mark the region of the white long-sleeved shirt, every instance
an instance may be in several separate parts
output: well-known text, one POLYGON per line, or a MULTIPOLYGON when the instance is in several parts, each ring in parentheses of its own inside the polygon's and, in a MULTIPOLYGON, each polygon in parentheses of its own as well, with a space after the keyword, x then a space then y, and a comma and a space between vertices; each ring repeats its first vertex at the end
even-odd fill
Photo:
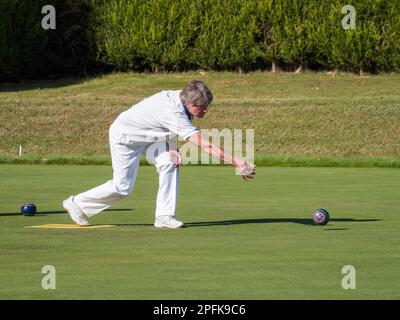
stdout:
POLYGON ((179 136, 185 140, 193 134, 199 132, 199 129, 192 124, 191 118, 185 109, 179 95, 182 90, 165 90, 144 99, 127 110, 121 113, 113 123, 110 128, 110 132, 117 136, 122 143, 147 142, 153 142, 174 137, 179 136))

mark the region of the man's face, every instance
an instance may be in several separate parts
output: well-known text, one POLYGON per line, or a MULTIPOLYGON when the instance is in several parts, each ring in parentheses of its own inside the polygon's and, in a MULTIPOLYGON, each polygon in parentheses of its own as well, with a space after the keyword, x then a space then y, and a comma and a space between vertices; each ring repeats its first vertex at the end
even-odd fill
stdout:
POLYGON ((208 111, 208 106, 198 106, 194 104, 186 103, 188 104, 186 104, 190 113, 194 116, 198 118, 203 118, 208 111))

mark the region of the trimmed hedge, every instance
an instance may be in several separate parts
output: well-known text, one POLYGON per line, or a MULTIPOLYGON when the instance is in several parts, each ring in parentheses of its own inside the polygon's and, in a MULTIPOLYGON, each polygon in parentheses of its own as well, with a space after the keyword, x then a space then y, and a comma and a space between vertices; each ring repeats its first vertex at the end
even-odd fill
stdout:
POLYGON ((354 71, 365 70, 369 72, 399 70, 400 46, 400 1, 369 0, 361 1, 346 1, 346 4, 354 4, 356 11, 356 29, 343 30, 341 23, 344 16, 341 10, 345 3, 337 0, 260 0, 256 1, 224 0, 203 0, 199 1, 179 0, 150 0, 146 1, 128 0, 108 0, 104 5, 95 8, 93 35, 95 39, 97 56, 100 60, 111 64, 122 70, 132 69, 136 70, 151 69, 184 70, 190 68, 198 68, 220 70, 242 69, 246 70, 263 69, 275 63, 282 67, 337 68, 354 71))
POLYGON ((299 67, 315 69, 339 69, 353 71, 367 71, 371 72, 400 70, 400 0, 366 0, 362 1, 316 0, 200 0, 196 1, 188 0, 53 0, 52 4, 57 8, 57 29, 48 31, 41 29, 41 7, 49 2, 48 0, 2 0, 0 14, 0 80, 28 78, 38 78, 71 75, 83 75, 89 72, 102 71, 106 65, 113 70, 130 70, 143 71, 204 69, 223 70, 245 70, 266 69, 275 66, 291 70, 299 67), (356 10, 356 29, 344 30, 340 24, 344 16, 341 10, 345 4, 353 4, 356 10))
POLYGON ((76 75, 86 75, 86 70, 91 68, 93 63, 91 48, 93 47, 88 37, 89 23, 88 16, 91 10, 87 1, 61 0, 1 0, 0 5, 0 81, 17 81, 24 79, 52 78, 61 76, 76 75), (43 6, 50 3, 55 6, 57 15, 57 25, 55 30, 43 30, 42 25, 42 20, 45 15, 41 13, 43 6))

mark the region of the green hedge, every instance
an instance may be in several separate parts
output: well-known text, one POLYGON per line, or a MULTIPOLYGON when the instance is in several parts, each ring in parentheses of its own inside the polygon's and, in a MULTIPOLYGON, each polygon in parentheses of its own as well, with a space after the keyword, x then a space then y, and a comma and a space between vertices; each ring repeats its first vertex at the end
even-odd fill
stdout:
POLYGON ((96 71, 106 66, 115 70, 174 70, 203 69, 226 70, 249 70, 270 68, 273 64, 285 69, 293 69, 300 66, 313 69, 339 69, 355 71, 363 70, 372 72, 400 70, 400 0, 366 0, 362 1, 316 0, 138 0, 1 0, 0 11, 0 79, 46 77, 70 74, 82 75, 89 71, 96 71), (41 6, 52 3, 57 9, 57 29, 49 31, 41 29, 41 6), (354 4, 356 11, 356 29, 344 30, 340 24, 344 14, 340 11, 345 4, 354 4))
POLYGON ((88 16, 91 11, 89 2, 78 0, 1 0, 0 5, 0 80, 15 81, 22 79, 49 78, 71 75, 84 75, 92 66, 93 59, 91 50, 93 46, 88 36, 89 24, 88 16), (42 7, 49 4, 54 5, 57 13, 57 25, 55 30, 43 30, 42 25, 42 20, 45 15, 41 13, 42 7))
POLYGON ((98 59, 111 64, 122 70, 131 69, 142 70, 146 68, 154 70, 163 69, 180 70, 189 68, 220 69, 242 69, 249 70, 269 67, 273 62, 284 68, 303 66, 313 68, 337 68, 355 71, 364 70, 373 72, 380 71, 399 70, 400 46, 400 1, 369 0, 361 1, 317 0, 260 0, 256 1, 224 0, 203 0, 199 1, 179 0, 151 0, 147 1, 127 0, 108 0, 104 5, 95 8, 93 36, 95 40, 98 59), (345 4, 353 4, 356 10, 356 29, 343 30, 341 23, 344 14, 340 11, 345 4))

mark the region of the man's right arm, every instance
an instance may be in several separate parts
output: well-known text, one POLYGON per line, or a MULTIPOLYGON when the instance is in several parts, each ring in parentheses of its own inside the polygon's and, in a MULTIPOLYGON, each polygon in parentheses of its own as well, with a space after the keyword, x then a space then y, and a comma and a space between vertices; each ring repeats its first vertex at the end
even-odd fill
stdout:
POLYGON ((208 138, 204 137, 201 132, 197 132, 189 137, 187 140, 192 143, 201 148, 201 150, 206 152, 210 154, 214 157, 224 162, 232 165, 238 169, 240 174, 243 179, 247 180, 253 178, 255 167, 255 165, 244 160, 233 156, 233 155, 226 153, 221 147, 210 142, 208 138))

